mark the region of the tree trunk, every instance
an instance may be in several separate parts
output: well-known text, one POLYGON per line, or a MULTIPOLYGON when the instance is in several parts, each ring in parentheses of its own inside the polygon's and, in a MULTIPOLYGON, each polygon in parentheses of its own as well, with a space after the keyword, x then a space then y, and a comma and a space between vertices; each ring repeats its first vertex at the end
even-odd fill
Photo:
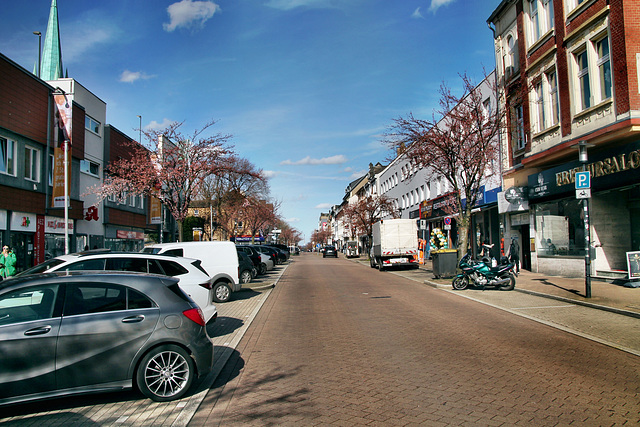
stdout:
POLYGON ((470 218, 460 218, 458 224, 458 228, 459 238, 457 252, 458 258, 458 262, 467 252, 468 248, 469 234, 470 218))
POLYGON ((184 240, 183 221, 181 220, 176 220, 177 225, 178 229, 178 240, 179 242, 183 242, 184 240))

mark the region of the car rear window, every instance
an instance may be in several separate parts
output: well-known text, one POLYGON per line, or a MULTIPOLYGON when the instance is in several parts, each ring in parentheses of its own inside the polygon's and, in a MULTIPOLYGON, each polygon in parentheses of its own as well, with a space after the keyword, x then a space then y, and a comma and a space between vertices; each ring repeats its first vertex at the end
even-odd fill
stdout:
POLYGON ((188 273, 188 270, 182 266, 178 263, 172 261, 164 260, 158 260, 163 270, 165 275, 173 277, 184 274, 188 273))
POLYGON ((43 273, 56 266, 61 264, 65 262, 64 260, 54 258, 46 261, 36 266, 30 268, 19 274, 21 275, 36 274, 43 273))

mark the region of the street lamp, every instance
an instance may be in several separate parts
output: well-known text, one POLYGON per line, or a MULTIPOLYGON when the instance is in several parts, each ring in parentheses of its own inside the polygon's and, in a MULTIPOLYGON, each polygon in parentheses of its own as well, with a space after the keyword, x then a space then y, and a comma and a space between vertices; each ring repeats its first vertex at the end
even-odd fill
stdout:
MULTIPOLYGON (((583 198, 584 225, 585 241, 585 294, 586 298, 591 298, 591 255, 590 251, 591 247, 590 236, 589 198, 583 198)), ((587 152, 588 148, 596 146, 584 140, 570 147, 573 148, 577 148, 579 152, 578 155, 579 162, 583 165, 583 171, 587 172, 588 155, 587 152)))

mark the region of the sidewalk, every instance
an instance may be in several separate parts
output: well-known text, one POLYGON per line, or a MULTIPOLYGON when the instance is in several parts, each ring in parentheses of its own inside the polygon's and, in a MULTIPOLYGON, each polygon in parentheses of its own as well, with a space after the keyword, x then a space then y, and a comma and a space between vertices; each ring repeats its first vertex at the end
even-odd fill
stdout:
MULTIPOLYGON (((591 279, 591 298, 585 298, 586 287, 584 278, 571 278, 545 275, 522 270, 516 280, 516 291, 534 294, 594 307, 640 318, 640 288, 631 288, 599 280, 591 279)), ((420 270, 425 272, 425 282, 437 287, 451 287, 451 279, 434 279, 431 260, 428 260, 425 264, 420 266, 420 270)))

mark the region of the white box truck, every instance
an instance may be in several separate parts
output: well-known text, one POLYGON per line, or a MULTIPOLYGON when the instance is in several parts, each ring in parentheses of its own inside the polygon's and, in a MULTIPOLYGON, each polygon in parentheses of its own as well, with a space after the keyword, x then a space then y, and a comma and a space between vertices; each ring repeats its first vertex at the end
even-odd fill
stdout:
POLYGON ((373 226, 373 244, 370 255, 370 264, 373 269, 377 267, 380 271, 390 267, 411 266, 419 268, 418 255, 418 246, 417 223, 415 219, 387 219, 376 222, 373 226))

